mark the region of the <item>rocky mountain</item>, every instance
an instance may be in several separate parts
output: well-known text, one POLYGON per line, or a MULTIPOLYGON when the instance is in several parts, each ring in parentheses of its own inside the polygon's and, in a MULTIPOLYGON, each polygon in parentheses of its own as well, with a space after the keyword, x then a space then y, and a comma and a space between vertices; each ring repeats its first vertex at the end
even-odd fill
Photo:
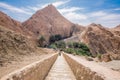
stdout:
POLYGON ((116 27, 111 29, 112 32, 117 35, 120 36, 120 25, 116 26, 116 27))
POLYGON ((16 59, 20 57, 20 55, 29 55, 33 52, 35 51, 36 47, 36 45, 32 42, 33 41, 29 39, 31 38, 28 38, 25 36, 19 33, 17 33, 9 29, 2 26, 0 26, 0 66, 4 63, 8 62, 9 61, 16 59))
POLYGON ((109 54, 115 58, 116 59, 120 58, 120 36, 119 36, 115 34, 114 33, 114 32, 109 29, 104 28, 104 27, 99 24, 92 24, 90 25, 89 25, 87 29, 81 33, 81 42, 82 42, 86 43, 89 47, 93 55, 93 56, 97 56, 99 54, 109 54))
MULTIPOLYGON (((3 28, 3 26, 8 29, 13 30, 11 31, 7 31, 5 28, 5 31, 0 28, 1 30, 0 32, 1 40, 0 44, 3 45, 2 41, 9 41, 10 39, 10 44, 8 43, 3 43, 9 47, 9 46, 18 44, 22 44, 27 46, 30 47, 30 45, 26 41, 22 43, 17 43, 16 41, 20 42, 19 41, 24 38, 26 40, 35 39, 35 40, 42 36, 46 39, 47 43, 49 43, 49 38, 53 35, 61 35, 63 39, 64 38, 68 38, 63 41, 70 42, 68 41, 82 42, 86 43, 90 49, 91 52, 93 56, 97 56, 99 54, 109 54, 117 58, 120 58, 120 25, 113 29, 105 28, 101 25, 99 24, 95 24, 93 23, 85 27, 81 25, 75 24, 71 22, 62 16, 53 5, 48 5, 48 6, 38 11, 34 14, 26 21, 22 23, 12 19, 8 16, 2 12, 0 12, 0 24, 3 28), (19 40, 14 39, 17 38, 16 35, 20 37, 17 39, 21 39, 19 40), (10 33, 12 34, 7 34, 10 33), (13 31, 15 32, 12 32, 13 31), (21 35, 18 35, 19 34, 21 35), (5 36, 2 36, 3 35, 5 36)), ((1 50, 2 52, 4 50, 4 53, 6 50, 3 49, 5 46, 0 46, 1 50)), ((17 46, 17 47, 14 46, 13 48, 17 49, 18 47, 18 45, 17 46)), ((7 46, 6 49, 8 49, 7 46)), ((10 53, 8 52, 6 52, 6 53, 10 53)), ((33 43, 32 41, 31 43, 33 43)))
POLYGON ((4 13, 0 11, 0 65, 2 65, 2 64, 18 58, 22 56, 20 55, 29 55, 33 52, 34 52, 38 51, 37 46, 35 41, 39 36, 43 35, 48 42, 50 36, 53 35, 59 34, 60 35, 63 37, 68 37, 72 35, 73 33, 80 32, 78 31, 84 28, 78 27, 79 25, 74 24, 69 21, 62 16, 56 9, 53 5, 49 5, 43 9, 38 11, 28 20, 23 23, 17 21, 8 16, 4 13))
POLYGON ((0 25, 10 29, 17 32, 22 32, 22 28, 21 30, 22 26, 21 23, 15 20, 13 20, 13 19, 2 12, 0 10, 0 25))
POLYGON ((71 37, 65 39, 63 40, 67 43, 68 42, 80 42, 82 40, 80 38, 82 37, 80 37, 82 32, 86 29, 86 27, 81 25, 75 24, 74 23, 73 32, 73 33, 71 37))
POLYGON ((32 33, 22 26, 22 23, 13 19, 6 14, 0 11, 0 25, 6 27, 4 28, 12 29, 10 30, 17 32, 15 33, 20 33, 26 35, 27 36, 31 36, 32 34, 32 33))
POLYGON ((118 25, 113 29, 119 29, 120 31, 120 25, 118 25))
POLYGON ((0 25, 12 30, 18 33, 20 33, 33 38, 35 40, 39 38, 40 36, 44 36, 44 37, 48 43, 49 41, 49 37, 52 35, 60 35, 64 38, 71 36, 74 34, 75 34, 80 31, 83 31, 84 27, 80 25, 76 24, 74 24, 69 21, 60 14, 55 7, 52 4, 38 11, 34 14, 33 15, 31 18, 26 21, 22 23, 13 19, 4 13, 0 11, 0 25))
POLYGON ((53 5, 48 5, 48 6, 38 11, 29 19, 23 23, 24 28, 25 27, 32 32, 33 32, 36 37, 39 37, 41 35, 45 37, 48 42, 50 36, 53 35, 59 34, 60 35, 63 37, 68 37, 72 34, 73 30, 74 24, 69 21, 62 16, 53 5))

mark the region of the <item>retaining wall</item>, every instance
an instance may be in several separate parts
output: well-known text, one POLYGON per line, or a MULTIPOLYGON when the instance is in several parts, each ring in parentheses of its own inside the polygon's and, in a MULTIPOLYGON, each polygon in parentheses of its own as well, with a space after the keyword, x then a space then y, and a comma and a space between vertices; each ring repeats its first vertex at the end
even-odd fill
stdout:
POLYGON ((104 80, 102 77, 95 72, 90 70, 91 69, 87 67, 79 63, 79 62, 72 58, 67 54, 63 54, 65 58, 72 70, 77 80, 104 80))
POLYGON ((44 80, 44 79, 48 73, 55 61, 58 55, 56 54, 54 54, 46 58, 44 58, 44 59, 31 64, 21 69, 11 73, 5 76, 1 79, 0 80, 44 80))

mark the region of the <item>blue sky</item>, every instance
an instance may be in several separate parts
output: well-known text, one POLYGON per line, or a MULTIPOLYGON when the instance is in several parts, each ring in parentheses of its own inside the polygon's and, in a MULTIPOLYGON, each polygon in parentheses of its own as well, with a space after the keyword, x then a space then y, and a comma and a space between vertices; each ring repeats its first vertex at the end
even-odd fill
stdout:
POLYGON ((38 10, 43 8, 49 4, 51 4, 52 3, 58 10, 62 15, 72 22, 75 23, 82 25, 89 25, 90 23, 94 23, 101 24, 106 27, 114 27, 120 24, 120 0, 0 0, 0 11, 4 12, 10 16, 11 17, 17 20, 22 22, 26 20, 31 16, 38 10))

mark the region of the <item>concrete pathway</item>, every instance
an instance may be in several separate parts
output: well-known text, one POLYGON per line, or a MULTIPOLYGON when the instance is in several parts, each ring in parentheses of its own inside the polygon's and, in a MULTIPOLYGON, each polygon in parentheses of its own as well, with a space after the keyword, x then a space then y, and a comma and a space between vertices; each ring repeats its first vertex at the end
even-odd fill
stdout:
POLYGON ((60 57, 59 55, 56 61, 48 74, 48 75, 45 80, 76 80, 74 75, 66 61, 62 55, 60 57))

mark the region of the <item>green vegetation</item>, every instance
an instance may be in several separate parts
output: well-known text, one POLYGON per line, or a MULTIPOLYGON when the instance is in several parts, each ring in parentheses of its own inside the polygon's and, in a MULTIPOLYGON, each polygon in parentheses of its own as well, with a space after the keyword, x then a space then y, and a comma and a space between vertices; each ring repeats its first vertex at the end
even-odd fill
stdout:
POLYGON ((67 48, 65 49, 64 50, 64 51, 70 54, 76 53, 75 52, 73 48, 67 48))
POLYGON ((66 46, 66 45, 64 41, 59 41, 54 43, 53 43, 48 47, 50 48, 57 49, 61 49, 62 50, 67 47, 66 46))
POLYGON ((40 36, 38 40, 38 46, 40 47, 44 47, 44 44, 45 40, 44 36, 40 36))
POLYGON ((68 45, 68 47, 65 51, 65 52, 70 53, 74 53, 78 55, 83 55, 86 56, 84 55, 90 56, 91 54, 89 49, 86 45, 86 44, 79 42, 81 43, 77 42, 72 42, 74 43, 67 43, 68 45))
POLYGON ((57 48, 56 44, 52 44, 48 46, 50 48, 57 49, 57 48))
POLYGON ((91 56, 90 50, 89 49, 86 44, 79 42, 81 43, 77 42, 72 42, 66 43, 63 41, 58 41, 54 43, 52 43, 49 47, 51 48, 58 49, 62 50, 67 53, 79 55, 90 56, 91 56))
POLYGON ((62 39, 61 35, 57 34, 58 35, 54 35, 50 36, 49 42, 51 43, 55 43, 53 42, 58 41, 62 39))

